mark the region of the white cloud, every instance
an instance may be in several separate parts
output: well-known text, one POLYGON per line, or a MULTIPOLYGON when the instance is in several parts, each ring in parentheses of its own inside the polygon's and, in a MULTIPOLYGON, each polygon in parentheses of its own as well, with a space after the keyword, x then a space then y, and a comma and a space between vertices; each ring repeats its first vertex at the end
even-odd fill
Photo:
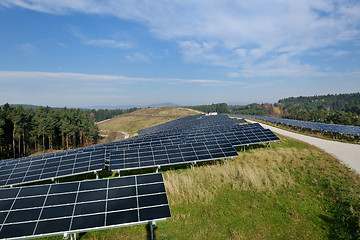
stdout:
MULTIPOLYGON (((153 1, 139 0, 135 1, 115 0, 105 0, 101 1, 91 0, 62 0, 2 0, 0 4, 7 8, 16 6, 37 11, 55 14, 67 14, 75 12, 115 16, 121 19, 143 22, 156 37, 176 41, 179 45, 184 58, 190 62, 238 69, 249 72, 263 65, 271 65, 271 61, 281 62, 281 66, 276 66, 271 74, 283 74, 288 75, 295 72, 301 72, 308 67, 301 61, 301 57, 324 48, 339 46, 338 52, 341 57, 341 46, 348 44, 359 44, 360 32, 360 2, 355 0, 291 0, 276 0, 272 1, 262 0, 247 1, 229 0, 225 1, 205 0, 177 0, 171 1, 163 0, 153 1), (294 69, 287 72, 286 68, 294 69)), ((129 47, 127 43, 110 40, 84 40, 89 44, 99 46, 116 47, 129 47)), ((84 37, 74 28, 74 33, 80 37, 84 37)), ((129 54, 129 58, 136 57, 129 54)))
POLYGON ((231 72, 226 74, 227 76, 232 78, 236 78, 240 77, 240 74, 237 72, 231 72))
POLYGON ((126 58, 131 61, 136 62, 138 61, 143 62, 148 62, 150 58, 148 57, 150 56, 140 53, 137 52, 131 55, 127 55, 126 58))
POLYGON ((17 48, 22 52, 25 54, 30 55, 34 54, 36 52, 37 48, 34 44, 28 43, 23 43, 25 44, 21 44, 17 45, 17 48))
MULTIPOLYGON (((134 77, 130 77, 115 75, 86 74, 82 73, 75 73, 53 72, 36 72, 14 71, 0 71, 0 83, 4 83, 4 85, 8 85, 10 83, 14 86, 19 84, 17 83, 23 83, 35 81, 39 85, 45 83, 48 85, 53 83, 66 85, 68 84, 72 85, 77 84, 85 85, 87 86, 96 85, 96 87, 105 83, 114 84, 128 84, 142 82, 155 82, 167 84, 180 83, 198 84, 203 85, 214 84, 227 86, 226 85, 242 84, 243 83, 228 81, 217 80, 197 79, 190 79, 168 78, 150 78, 134 77)), ((107 89, 115 89, 111 87, 107 89)), ((83 86, 82 89, 86 89, 83 86)), ((21 88, 21 84, 19 85, 21 88)))
POLYGON ((115 48, 131 48, 133 47, 132 44, 125 42, 112 40, 110 39, 100 39, 98 40, 88 40, 84 41, 85 44, 90 45, 102 47, 115 48))

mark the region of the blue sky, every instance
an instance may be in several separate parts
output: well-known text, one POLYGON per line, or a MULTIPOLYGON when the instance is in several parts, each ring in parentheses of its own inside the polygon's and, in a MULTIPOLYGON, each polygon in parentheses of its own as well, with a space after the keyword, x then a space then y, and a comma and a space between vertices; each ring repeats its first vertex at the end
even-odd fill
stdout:
POLYGON ((344 0, 257 0, 251 1, 175 0, 171 1, 71 0, 1 0, 0 6, 0 104, 11 103, 46 105, 57 107, 83 107, 101 105, 111 106, 126 105, 146 105, 167 102, 183 105, 209 104, 220 102, 234 103, 275 102, 283 97, 360 92, 360 2, 344 0))

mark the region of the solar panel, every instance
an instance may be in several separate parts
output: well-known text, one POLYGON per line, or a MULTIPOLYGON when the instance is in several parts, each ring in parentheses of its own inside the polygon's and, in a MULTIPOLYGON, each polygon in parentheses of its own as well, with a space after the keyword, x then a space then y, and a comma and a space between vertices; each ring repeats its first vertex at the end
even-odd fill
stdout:
POLYGON ((12 239, 41 237, 71 233, 98 230, 146 223, 150 221, 160 221, 170 217, 171 215, 163 180, 162 173, 151 174, 107 179, 26 187, 16 188, 0 189, 0 238, 12 239))
POLYGON ((52 179, 101 170, 105 168, 105 150, 101 149, 95 151, 83 153, 77 152, 77 153, 59 156, 54 156, 50 157, 47 154, 46 159, 42 156, 35 158, 22 158, 9 161, 8 163, 0 168, 0 186, 10 186, 33 182, 52 179))
POLYGON ((109 168, 111 171, 120 170, 124 170, 162 166, 173 165, 201 161, 205 161, 228 158, 237 156, 237 152, 228 141, 220 142, 215 142, 208 142, 190 143, 174 145, 130 149, 114 151, 110 152, 109 168))
POLYGON ((333 132, 343 134, 355 135, 360 136, 360 127, 358 126, 350 126, 344 125, 330 124, 314 122, 303 121, 297 120, 286 119, 270 117, 262 116, 249 115, 231 114, 236 116, 253 118, 272 122, 279 123, 287 125, 294 126, 316 130, 333 132))

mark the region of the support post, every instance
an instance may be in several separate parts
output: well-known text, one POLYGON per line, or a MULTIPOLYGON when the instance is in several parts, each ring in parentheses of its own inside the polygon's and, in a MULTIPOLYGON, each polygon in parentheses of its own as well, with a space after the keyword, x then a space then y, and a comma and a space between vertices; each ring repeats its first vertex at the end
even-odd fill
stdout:
POLYGON ((150 235, 150 239, 153 240, 154 238, 154 230, 156 227, 156 222, 152 221, 149 221, 150 235))
POLYGON ((158 173, 161 167, 159 166, 161 165, 157 166, 156 171, 156 173, 158 173))
POLYGON ((68 233, 64 233, 63 235, 63 239, 66 240, 68 240, 68 236, 69 238, 68 233))
POLYGON ((120 170, 118 170, 119 178, 121 175, 120 174, 120 170))
POLYGON ((100 179, 99 178, 99 176, 97 172, 95 170, 94 173, 96 176, 96 180, 100 179))

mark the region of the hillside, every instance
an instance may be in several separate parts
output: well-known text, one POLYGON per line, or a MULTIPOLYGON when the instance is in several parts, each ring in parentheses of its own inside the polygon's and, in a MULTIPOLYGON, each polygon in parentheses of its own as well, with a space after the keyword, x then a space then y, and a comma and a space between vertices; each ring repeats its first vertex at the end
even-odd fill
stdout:
POLYGON ((132 136, 136 135, 138 130, 146 128, 177 119, 180 118, 191 115, 195 115, 199 113, 189 109, 176 107, 162 107, 158 108, 149 108, 137 110, 131 113, 127 114, 123 114, 97 124, 101 134, 109 135, 113 132, 127 132, 132 136))

